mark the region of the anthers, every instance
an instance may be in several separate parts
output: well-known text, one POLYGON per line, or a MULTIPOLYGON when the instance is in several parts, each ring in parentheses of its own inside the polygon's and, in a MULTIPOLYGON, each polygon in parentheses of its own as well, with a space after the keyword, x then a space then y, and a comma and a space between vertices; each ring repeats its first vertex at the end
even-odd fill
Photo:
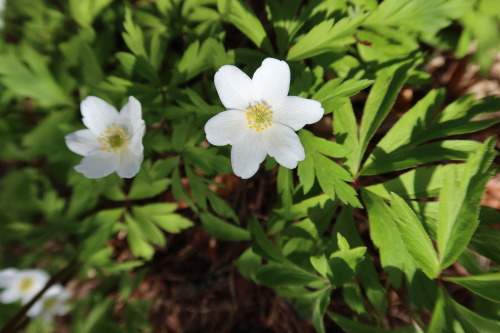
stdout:
POLYGON ((249 106, 246 110, 246 117, 248 124, 249 128, 253 129, 258 132, 267 128, 272 125, 273 114, 271 110, 267 106, 263 104, 255 104, 257 105, 249 106))

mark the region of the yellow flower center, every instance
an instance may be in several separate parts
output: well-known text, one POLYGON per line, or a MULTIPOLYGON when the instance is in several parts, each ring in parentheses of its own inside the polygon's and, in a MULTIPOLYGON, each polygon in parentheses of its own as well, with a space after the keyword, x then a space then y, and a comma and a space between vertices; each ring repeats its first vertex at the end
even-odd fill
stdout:
POLYGON ((53 309, 57 303, 57 301, 56 297, 52 297, 48 298, 43 301, 43 306, 42 304, 43 310, 47 311, 53 309))
POLYGON ((30 291, 34 284, 34 282, 31 278, 25 277, 26 278, 22 278, 19 283, 19 288, 22 294, 30 291))
POLYGON ((273 118, 272 115, 272 111, 266 106, 261 104, 257 104, 246 109, 246 116, 248 123, 249 128, 253 129, 258 132, 267 128, 273 124, 271 122, 273 118))
POLYGON ((103 146, 99 149, 106 151, 106 152, 121 153, 127 148, 130 136, 122 127, 118 126, 111 126, 98 138, 98 142, 103 146))

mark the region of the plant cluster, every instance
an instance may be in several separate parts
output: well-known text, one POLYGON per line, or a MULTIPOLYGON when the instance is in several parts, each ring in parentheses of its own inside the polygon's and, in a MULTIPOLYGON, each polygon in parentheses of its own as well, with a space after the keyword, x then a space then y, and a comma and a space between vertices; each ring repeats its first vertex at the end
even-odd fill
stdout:
MULTIPOLYGON (((486 183, 496 171, 495 136, 478 143, 467 136, 500 122, 489 115, 500 110, 500 97, 447 96, 446 87, 435 87, 433 77, 423 69, 432 52, 448 53, 479 65, 486 76, 500 45, 500 9, 495 0, 284 0, 253 1, 231 0, 6 0, 0 48, 0 268, 44 268, 63 284, 71 280, 74 295, 68 319, 72 332, 153 332, 147 317, 153 300, 131 296, 146 279, 157 250, 164 249, 172 235, 194 227, 221 241, 246 243, 247 247, 235 263, 240 274, 259 285, 271 287, 279 296, 293 300, 299 315, 310 318, 318 333, 336 326, 347 332, 500 332, 500 213, 480 204, 486 183), (403 88, 414 92, 415 99, 398 106, 403 88), (402 308, 399 319, 388 315, 396 303, 402 308), (453 289, 468 294, 466 302, 456 299, 453 289), (77 288, 86 281, 93 281, 90 288, 77 288), (100 156, 90 153, 101 148, 100 156)), ((21 321, 18 305, 0 303, 0 324, 32 332, 52 332, 55 325, 48 321, 21 321)))

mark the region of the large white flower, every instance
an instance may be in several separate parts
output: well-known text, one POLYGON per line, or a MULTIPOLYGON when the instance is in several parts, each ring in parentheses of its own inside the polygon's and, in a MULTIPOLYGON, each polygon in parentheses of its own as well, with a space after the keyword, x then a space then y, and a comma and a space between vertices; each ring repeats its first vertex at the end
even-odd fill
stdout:
POLYGON ((206 137, 211 144, 219 146, 232 144, 231 161, 234 173, 242 178, 249 178, 254 175, 265 158, 267 154, 275 158, 278 163, 288 168, 296 168, 298 161, 304 160, 305 154, 303 147, 295 131, 299 130, 307 124, 311 124, 320 120, 324 114, 324 110, 319 102, 312 100, 294 96, 288 96, 290 81, 290 69, 286 62, 271 58, 266 58, 251 78, 235 66, 227 65, 220 68, 215 75, 215 85, 220 98, 223 104, 228 110, 220 113, 209 120, 205 126, 206 137))
POLYGON ((41 290, 42 290, 49 278, 46 272, 38 269, 22 270, 8 269, 3 271, 0 275, 1 280, 0 287, 5 288, 1 294, 0 292, 0 302, 5 303, 11 303, 21 299, 25 303, 27 302, 41 290))
POLYGON ((81 106, 82 119, 87 129, 77 131, 65 136, 67 147, 72 151, 84 157, 80 164, 74 168, 88 178, 102 178, 116 171, 121 178, 130 178, 136 175, 143 160, 143 149, 142 140, 145 130, 145 123, 142 119, 140 102, 131 95, 127 104, 118 112, 115 108, 98 97, 90 96, 82 101, 81 106))
POLYGON ((64 289, 61 285, 57 284, 49 288, 38 301, 34 303, 27 313, 27 316, 32 317, 39 317, 43 319, 48 322, 52 320, 54 316, 58 316, 66 314, 68 312, 69 308, 67 303, 70 296, 70 293, 64 289))

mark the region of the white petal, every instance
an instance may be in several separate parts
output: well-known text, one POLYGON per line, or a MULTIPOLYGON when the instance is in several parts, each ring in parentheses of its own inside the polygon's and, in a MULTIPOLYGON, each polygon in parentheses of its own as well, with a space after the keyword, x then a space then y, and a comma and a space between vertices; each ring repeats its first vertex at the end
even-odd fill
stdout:
POLYGON ((21 299, 21 295, 20 295, 13 289, 5 289, 0 295, 0 302, 5 304, 7 303, 11 303, 21 299))
POLYGON ((305 154, 304 149, 296 133, 288 126, 273 123, 272 126, 262 132, 263 136, 263 140, 268 154, 276 159, 277 162, 283 166, 292 169, 297 167, 297 162, 305 159, 305 154))
POLYGON ((67 145, 69 149, 75 153, 80 155, 85 156, 94 151, 100 148, 100 145, 97 139, 97 135, 91 131, 87 129, 83 130, 79 130, 69 134, 65 136, 65 140, 67 145))
POLYGON ((75 171, 82 173, 85 177, 93 179, 100 178, 104 177, 112 173, 118 169, 120 161, 120 155, 115 153, 98 150, 88 155, 83 158, 80 164, 75 167, 75 171))
POLYGON ((264 101, 272 108, 279 107, 288 94, 290 83, 290 68, 286 62, 271 58, 267 58, 263 62, 253 75, 252 82, 255 94, 254 98, 258 100, 256 102, 264 101))
POLYGON ((120 111, 120 116, 121 118, 131 122, 141 120, 142 114, 142 110, 140 102, 134 97, 133 96, 129 96, 129 98, 128 103, 124 105, 122 109, 120 111))
POLYGON ((138 122, 134 125, 134 132, 130 134, 133 136, 130 139, 130 143, 133 145, 140 145, 141 149, 141 154, 142 152, 142 138, 144 137, 144 133, 146 130, 146 123, 141 119, 136 121, 138 122))
POLYGON ((214 80, 215 86, 219 96, 223 104, 227 109, 246 110, 252 99, 252 81, 246 74, 236 67, 231 65, 222 66, 216 73, 214 80))
POLYGON ((207 141, 214 145, 221 146, 234 143, 238 141, 250 131, 249 126, 248 128, 245 112, 233 110, 229 110, 220 113, 210 119, 205 126, 205 130, 207 141))
POLYGON ((1 271, 0 272, 0 288, 4 288, 10 285, 14 279, 15 279, 18 273, 18 270, 13 268, 8 268, 1 271))
POLYGON ((39 316, 42 312, 43 308, 43 299, 44 298, 40 299, 36 302, 33 305, 28 311, 26 314, 29 317, 35 317, 39 316))
POLYGON ((120 164, 117 170, 118 175, 122 178, 131 178, 135 176, 139 172, 141 164, 143 160, 143 154, 136 155, 131 151, 127 149, 120 156, 120 164))
POLYGON ((93 132, 98 135, 104 132, 107 128, 116 124, 118 120, 118 113, 116 109, 112 106, 103 100, 99 98, 93 96, 89 96, 81 102, 81 112, 83 116, 83 123, 93 132))
POLYGON ((323 116, 325 110, 321 107, 321 103, 317 101, 294 96, 288 96, 280 107, 273 110, 273 123, 280 123, 288 126, 296 131, 302 128, 307 124, 311 124, 320 120, 323 116))
POLYGON ((252 177, 258 170, 260 165, 264 160, 267 154, 266 153, 265 148, 262 142, 262 132, 256 133, 255 131, 251 131, 237 142, 233 144, 231 155, 231 160, 233 171, 236 175, 244 179, 252 177))

